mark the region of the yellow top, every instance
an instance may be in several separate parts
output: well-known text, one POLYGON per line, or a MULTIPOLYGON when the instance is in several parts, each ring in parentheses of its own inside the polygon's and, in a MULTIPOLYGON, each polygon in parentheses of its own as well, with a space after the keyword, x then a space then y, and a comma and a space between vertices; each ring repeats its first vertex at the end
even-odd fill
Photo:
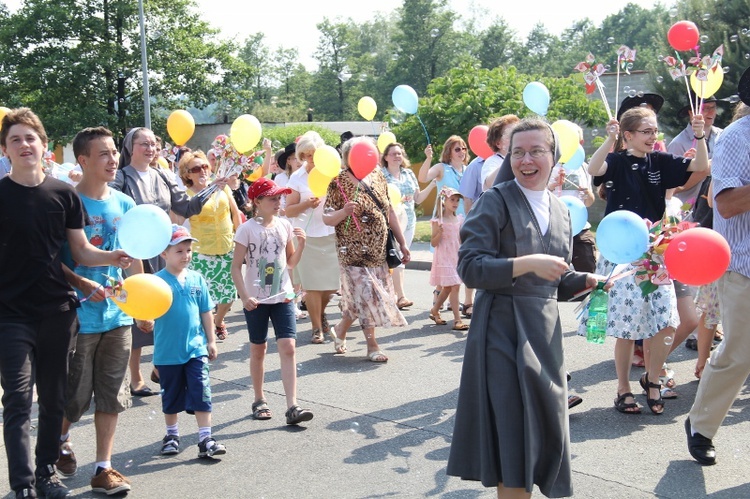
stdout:
MULTIPOLYGON (((221 255, 229 253, 234 248, 233 236, 234 236, 230 205, 231 190, 225 186, 223 190, 213 193, 203 207, 200 213, 189 218, 191 235, 199 241, 193 244, 193 250, 199 253, 207 255, 221 255)), ((197 193, 187 188, 187 195, 192 197, 197 193)))

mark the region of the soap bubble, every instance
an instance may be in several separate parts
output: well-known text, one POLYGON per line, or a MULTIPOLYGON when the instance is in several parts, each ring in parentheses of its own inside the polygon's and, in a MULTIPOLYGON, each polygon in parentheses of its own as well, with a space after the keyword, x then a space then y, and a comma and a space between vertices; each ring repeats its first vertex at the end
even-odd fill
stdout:
POLYGON ((708 21, 710 19, 711 15, 710 13, 705 13, 702 15, 702 19, 705 21, 708 21))
POLYGON ((623 93, 627 94, 630 91, 631 87, 627 85, 623 87, 623 93))
POLYGON ((638 91, 637 93, 637 97, 642 98, 644 96, 644 92, 642 91, 638 91))
POLYGON ((629 62, 626 64, 626 68, 629 72, 630 71, 633 69, 633 63, 629 62))
POLYGON ((360 427, 359 423, 355 422, 352 422, 350 425, 350 431, 354 433, 358 433, 360 431, 360 427))
POLYGON ((608 128, 608 133, 613 133, 617 131, 617 127, 614 125, 613 125, 608 128))
POLYGON ((361 222, 364 223, 368 223, 369 221, 369 217, 367 215, 363 215, 361 218, 361 222))
POLYGON ((637 91, 635 89, 631 89, 628 93, 628 96, 632 98, 636 96, 637 95, 637 91))
POLYGON ((730 36, 729 41, 735 43, 739 41, 739 36, 736 34, 730 36))
POLYGON ((700 43, 704 44, 708 42, 709 40, 709 39, 708 35, 704 35, 700 36, 700 43))
POLYGON ((133 463, 133 462, 132 458, 125 463, 125 468, 129 468, 132 467, 133 463))
POLYGON ((631 168, 634 172, 635 171, 639 169, 639 165, 637 163, 633 163, 631 166, 631 168))
POLYGON ((674 340, 675 339, 671 336, 668 335, 664 337, 664 343, 666 346, 670 346, 673 344, 674 340))
POLYGON ((599 130, 595 128, 591 130, 591 134, 594 138, 595 137, 599 134, 599 130))
POLYGON ((673 18, 677 16, 678 14, 678 10, 677 8, 673 8, 668 11, 669 17, 673 18))
POLYGON ((687 243, 684 241, 680 241, 677 246, 678 251, 683 252, 687 249, 687 243))
POLYGON ((433 28, 430 33, 430 36, 434 38, 435 38, 440 35, 440 30, 437 28, 433 28))
POLYGON ((262 224, 264 219, 260 216, 258 216, 254 218, 255 222, 259 224, 262 224))
POLYGON ((665 79, 661 76, 657 76, 656 78, 656 82, 658 83, 662 83, 664 80, 665 79))
POLYGON ((745 53, 743 57, 745 58, 743 59, 750 60, 750 53, 745 53))
POLYGON ((347 253, 347 247, 345 246, 343 246, 339 248, 339 252, 342 256, 343 255, 347 253))
POLYGON ((614 37, 608 37, 606 41, 609 44, 613 44, 615 40, 614 37))
POLYGON ((610 189, 612 188, 614 184, 612 180, 605 182, 605 188, 610 189))
POLYGON ((729 103, 734 104, 738 103, 740 100, 739 95, 735 94, 728 97, 728 99, 729 103))
POLYGON ((724 66, 722 69, 722 70, 724 74, 728 74, 730 72, 731 68, 728 66, 724 66))

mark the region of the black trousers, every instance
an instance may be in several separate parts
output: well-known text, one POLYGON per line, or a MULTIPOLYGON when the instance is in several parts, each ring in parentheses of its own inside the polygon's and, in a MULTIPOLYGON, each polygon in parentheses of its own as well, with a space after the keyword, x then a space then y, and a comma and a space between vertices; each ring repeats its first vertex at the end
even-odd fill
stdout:
POLYGON ((573 249, 572 264, 576 271, 594 273, 596 268, 596 255, 595 238, 593 234, 588 228, 573 237, 573 249))
POLYGON ((39 411, 37 430, 36 463, 37 469, 56 462, 59 454, 59 440, 63 416, 69 359, 75 349, 75 341, 79 326, 76 311, 72 310, 29 322, 0 322, 0 375, 3 391, 3 432, 9 471, 10 486, 15 491, 35 485, 34 470, 32 466, 29 434, 33 396, 33 387, 36 382, 39 411))

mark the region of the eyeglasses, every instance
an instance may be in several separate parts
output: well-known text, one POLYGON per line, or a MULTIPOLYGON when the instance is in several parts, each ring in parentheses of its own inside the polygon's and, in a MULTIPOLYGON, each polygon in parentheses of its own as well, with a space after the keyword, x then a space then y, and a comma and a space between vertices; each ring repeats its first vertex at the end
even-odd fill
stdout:
POLYGON ((468 149, 465 147, 461 147, 459 146, 454 148, 454 152, 458 153, 459 152, 465 151, 468 149))
POLYGON ((658 129, 647 129, 645 130, 636 130, 634 131, 640 133, 648 137, 651 136, 656 136, 660 133, 658 129))
POLYGON ((205 165, 196 166, 189 169, 188 170, 189 173, 191 173, 195 174, 200 173, 204 171, 206 171, 210 168, 209 165, 203 164, 205 165))
POLYGON ((156 148, 158 147, 157 143, 153 142, 140 142, 135 144, 145 148, 156 148))
POLYGON ((514 159, 522 159, 528 154, 535 159, 543 157, 546 154, 551 152, 550 150, 539 148, 535 148, 529 151, 521 149, 514 149, 511 153, 511 157, 514 159))

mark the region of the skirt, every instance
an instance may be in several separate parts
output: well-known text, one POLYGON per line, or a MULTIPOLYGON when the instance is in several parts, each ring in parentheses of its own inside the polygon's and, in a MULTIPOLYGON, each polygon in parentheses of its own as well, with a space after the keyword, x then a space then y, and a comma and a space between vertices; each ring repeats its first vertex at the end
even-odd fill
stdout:
POLYGON ((190 266, 191 269, 201 274, 206 280, 208 284, 211 299, 216 304, 231 304, 236 298, 236 289, 233 282, 231 274, 231 267, 233 256, 233 250, 228 253, 221 255, 207 255, 199 253, 194 253, 190 266))
POLYGON ((301 258, 297 267, 302 287, 305 291, 334 291, 339 289, 339 269, 337 253, 335 242, 335 235, 321 237, 308 237, 301 258))
POLYGON ((358 318, 362 328, 407 326, 407 322, 396 305, 396 297, 391 276, 388 267, 384 264, 379 267, 366 267, 344 266, 340 267, 341 283, 341 296, 340 304, 342 315, 353 320, 358 318))
MULTIPOLYGON (((622 339, 639 340, 650 338, 666 327, 677 327, 679 321, 674 285, 667 285, 659 286, 657 290, 644 297, 635 280, 634 274, 614 281, 608 295, 607 335, 622 339)), ((597 263, 596 274, 608 276, 616 266, 602 257, 597 263)), ((584 313, 577 333, 585 336, 588 314, 584 313)), ((633 266, 628 266, 616 272, 632 270, 633 266)))
POLYGON ((701 313, 705 314, 704 324, 707 329, 717 325, 721 322, 721 318, 718 294, 718 281, 714 282, 700 287, 695 301, 696 307, 701 313))

